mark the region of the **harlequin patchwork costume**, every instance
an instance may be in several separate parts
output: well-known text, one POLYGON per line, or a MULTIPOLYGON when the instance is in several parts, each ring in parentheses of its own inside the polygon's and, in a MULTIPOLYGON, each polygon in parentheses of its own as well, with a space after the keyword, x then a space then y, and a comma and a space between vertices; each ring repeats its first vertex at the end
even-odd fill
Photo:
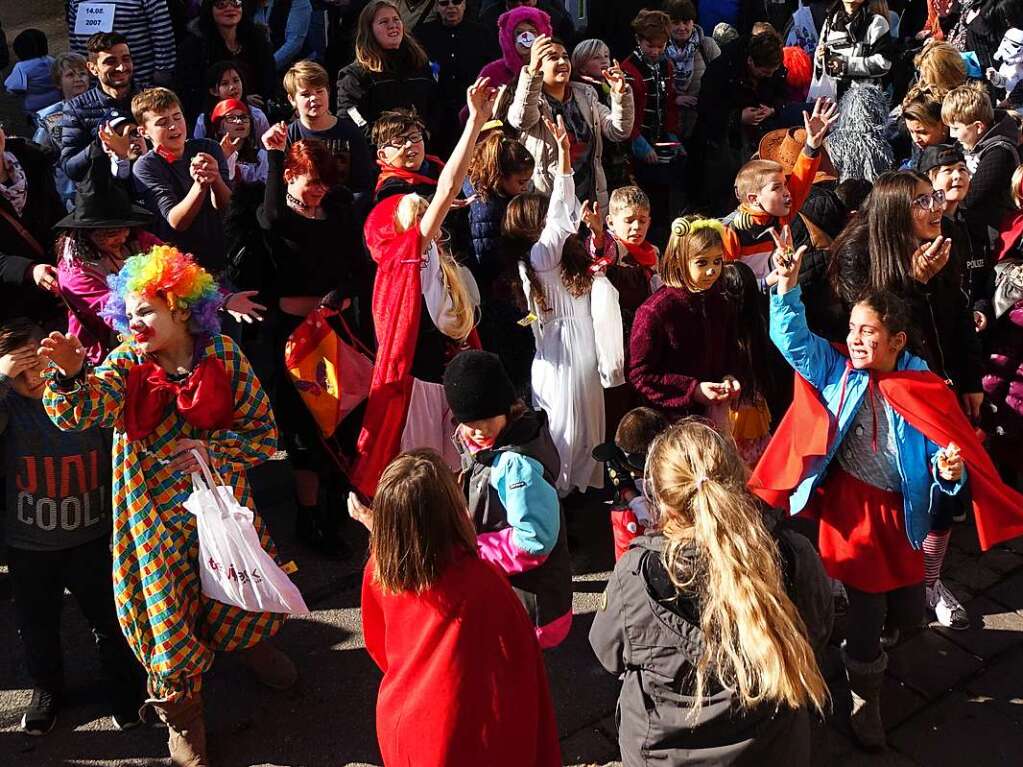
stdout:
MULTIPOLYGON (((192 371, 183 378, 172 377, 145 355, 134 340, 125 340, 101 365, 70 380, 62 380, 51 366, 44 404, 50 419, 64 431, 96 427, 113 428, 113 528, 114 588, 119 621, 133 651, 147 669, 151 699, 159 705, 189 701, 191 718, 201 717, 202 673, 211 666, 216 651, 249 649, 277 632, 285 616, 250 612, 209 599, 201 593, 197 559, 198 543, 194 518, 182 505, 191 493, 190 477, 167 467, 176 441, 184 438, 204 441, 211 463, 242 504, 251 505, 245 469, 269 459, 276 447, 277 431, 269 402, 243 354, 231 339, 216 332, 217 288, 211 276, 174 248, 162 246, 128 260, 120 272, 110 278, 111 297, 104 312, 122 334, 127 331, 124 300, 127 294, 167 297, 171 305, 190 309, 192 325, 203 329, 196 337, 192 371)), ((274 556, 274 546, 258 513, 253 520, 264 548, 274 556)))

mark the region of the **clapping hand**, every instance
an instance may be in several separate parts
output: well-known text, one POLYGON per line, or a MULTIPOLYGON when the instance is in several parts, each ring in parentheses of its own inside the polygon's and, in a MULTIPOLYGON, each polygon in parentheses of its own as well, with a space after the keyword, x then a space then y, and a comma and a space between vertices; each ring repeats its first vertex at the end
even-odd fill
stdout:
POLYGON ((819 149, 822 145, 824 139, 831 127, 838 120, 838 109, 836 103, 826 98, 822 97, 816 100, 812 113, 803 112, 804 127, 806 132, 806 146, 812 149, 819 149))

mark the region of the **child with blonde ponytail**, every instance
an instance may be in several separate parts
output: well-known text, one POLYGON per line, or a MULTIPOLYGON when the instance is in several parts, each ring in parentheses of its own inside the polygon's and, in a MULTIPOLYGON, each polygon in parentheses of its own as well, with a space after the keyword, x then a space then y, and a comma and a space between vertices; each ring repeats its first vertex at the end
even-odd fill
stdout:
POLYGON ((602 665, 611 673, 624 674, 620 700, 619 738, 624 765, 701 763, 799 766, 810 764, 809 711, 822 712, 829 697, 815 657, 815 647, 822 648, 829 638, 833 619, 829 583, 809 541, 789 531, 774 536, 766 525, 757 502, 746 488, 747 471, 732 442, 698 419, 684 419, 657 437, 647 454, 646 485, 654 521, 648 533, 635 539, 616 567, 590 632, 590 641, 602 665))

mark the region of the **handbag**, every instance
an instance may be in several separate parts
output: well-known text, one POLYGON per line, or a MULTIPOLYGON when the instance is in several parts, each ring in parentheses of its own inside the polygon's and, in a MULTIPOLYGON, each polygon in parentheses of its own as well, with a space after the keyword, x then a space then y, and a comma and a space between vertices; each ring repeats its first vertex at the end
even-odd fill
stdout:
POLYGON ((238 502, 230 486, 225 485, 196 450, 191 453, 199 463, 200 473, 192 472, 193 491, 183 505, 195 516, 199 543, 199 562, 202 593, 207 597, 248 611, 303 615, 309 612, 300 591, 262 546, 253 522, 253 511, 238 502))

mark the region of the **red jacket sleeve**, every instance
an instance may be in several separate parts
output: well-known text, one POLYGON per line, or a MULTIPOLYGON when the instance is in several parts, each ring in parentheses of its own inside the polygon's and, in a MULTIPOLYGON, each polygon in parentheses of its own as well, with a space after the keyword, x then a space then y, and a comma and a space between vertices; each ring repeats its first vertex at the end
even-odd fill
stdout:
POLYGON ((366 650, 382 672, 386 672, 388 667, 385 640, 385 625, 382 607, 378 599, 379 593, 373 582, 374 560, 371 556, 364 569, 361 597, 361 612, 363 633, 366 650))
POLYGON ((801 151, 794 164, 793 170, 787 181, 787 187, 792 197, 792 203, 790 212, 786 219, 786 224, 795 219, 809 195, 810 190, 821 163, 821 156, 819 151, 814 157, 810 157, 801 151))

